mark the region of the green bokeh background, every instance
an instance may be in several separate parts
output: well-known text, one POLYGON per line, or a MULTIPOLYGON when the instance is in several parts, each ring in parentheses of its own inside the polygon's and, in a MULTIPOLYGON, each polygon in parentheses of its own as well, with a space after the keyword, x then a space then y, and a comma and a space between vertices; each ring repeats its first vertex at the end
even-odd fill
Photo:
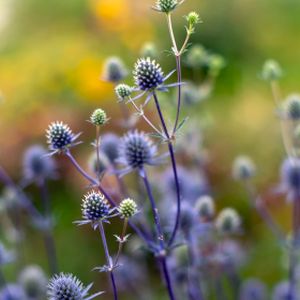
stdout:
MULTIPOLYGON (((116 122, 120 117, 112 85, 99 81, 104 59, 112 54, 121 56, 130 69, 139 54, 139 50, 144 42, 154 41, 160 51, 160 60, 166 71, 174 68, 174 59, 164 52, 170 45, 166 24, 163 16, 150 9, 152 0, 53 0, 49 1, 31 0, 19 1, 0 0, 0 89, 3 95, 0 107, 0 161, 17 181, 20 177, 22 153, 28 145, 38 142, 45 143, 44 131, 51 120, 65 120, 76 131, 83 131, 84 141, 88 143, 75 149, 80 161, 84 162, 94 133, 90 125, 85 121, 92 110, 99 106, 104 107, 112 120, 105 130, 121 131, 116 122)), ((268 84, 258 77, 264 59, 274 58, 283 66, 284 76, 281 83, 284 95, 297 91, 300 78, 300 65, 299 54, 300 2, 295 0, 188 0, 174 14, 176 37, 181 41, 184 37, 184 16, 191 10, 197 11, 203 21, 192 38, 192 43, 200 43, 209 49, 223 55, 227 64, 217 81, 213 96, 204 104, 199 104, 199 119, 203 110, 210 116, 211 124, 204 132, 204 145, 210 151, 209 174, 218 207, 230 205, 238 209, 244 219, 244 237, 241 241, 250 249, 248 262, 241 272, 244 277, 257 276, 264 279, 270 286, 287 275, 284 265, 284 257, 270 233, 247 204, 243 189, 229 177, 232 160, 240 153, 250 155, 257 165, 258 173, 256 181, 259 191, 268 191, 279 182, 279 168, 284 155, 278 122, 276 118, 268 84)), ((105 277, 89 271, 96 265, 100 265, 103 257, 100 241, 94 232, 88 228, 77 228, 71 223, 80 216, 79 203, 86 184, 74 171, 65 160, 60 159, 61 179, 50 184, 54 210, 57 216, 55 233, 61 270, 73 272, 84 280, 97 282, 96 287, 103 289, 106 284, 105 277)), ((27 235, 30 242, 25 247, 25 258, 28 263, 38 263, 47 268, 42 241, 38 233, 28 227, 27 235)), ((276 198, 267 200, 272 213, 288 231, 290 226, 290 208, 283 200, 276 198)), ((191 76, 189 69, 184 69, 185 79, 191 76)), ((8 267, 7 273, 13 280, 14 272, 8 267)), ((115 226, 108 234, 114 233, 115 226)))

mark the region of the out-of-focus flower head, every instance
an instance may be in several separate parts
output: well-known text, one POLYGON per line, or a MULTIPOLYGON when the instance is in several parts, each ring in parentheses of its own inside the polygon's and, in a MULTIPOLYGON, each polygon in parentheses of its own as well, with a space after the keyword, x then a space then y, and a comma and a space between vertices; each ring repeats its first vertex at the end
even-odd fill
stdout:
POLYGON ((300 119, 300 95, 298 94, 292 94, 287 97, 282 106, 282 111, 281 115, 284 119, 288 119, 294 121, 299 121, 300 119))
POLYGON ((239 156, 234 160, 232 168, 232 174, 234 179, 239 180, 247 180, 251 178, 255 175, 256 171, 256 168, 252 160, 247 156, 242 155, 240 156, 239 156))
POLYGON ((2 243, 0 243, 0 267, 1 267, 14 261, 15 260, 15 256, 13 252, 6 249, 2 243))
POLYGON ((89 168, 94 174, 99 175, 103 174, 108 168, 110 164, 109 160, 103 152, 99 151, 99 163, 98 160, 97 155, 94 151, 91 155, 88 161, 89 168))
POLYGON ((279 283, 275 286, 275 287, 272 294, 272 300, 282 300, 293 299, 298 300, 300 299, 300 295, 298 290, 299 289, 295 288, 291 290, 290 285, 291 284, 287 281, 283 281, 279 283))
MULTIPOLYGON (((183 232, 189 232, 197 223, 197 216, 196 212, 194 208, 189 202, 185 201, 181 204, 180 225, 183 232)), ((174 208, 174 213, 176 210, 174 206, 174 208)))
POLYGON ((208 63, 207 61, 208 67, 208 74, 213 77, 218 77, 221 71, 226 65, 226 63, 224 59, 221 55, 217 54, 210 54, 208 57, 208 63))
POLYGON ((47 156, 47 152, 42 145, 33 145, 26 150, 23 157, 23 172, 25 180, 30 181, 37 181, 44 180, 48 178, 55 178, 56 174, 56 166, 55 162, 52 157, 47 156))
POLYGON ((197 45, 193 45, 189 50, 186 55, 185 62, 188 67, 195 69, 200 69, 207 65, 208 53, 206 49, 201 45, 199 44, 195 44, 197 45))
POLYGON ((108 57, 104 64, 104 68, 102 76, 103 79, 110 82, 117 83, 124 79, 128 74, 128 72, 122 60, 118 57, 108 57))
POLYGON ((236 233, 239 231, 241 224, 241 220, 239 214, 232 208, 226 208, 221 211, 217 217, 215 224, 216 227, 218 231, 222 234, 229 234, 236 233))
POLYGON ((156 47, 154 43, 150 42, 148 42, 144 44, 141 49, 141 57, 150 57, 152 59, 156 59, 158 56, 158 52, 156 47))
POLYGON ((261 75, 264 80, 268 81, 272 81, 280 79, 282 76, 282 70, 280 66, 277 61, 273 60, 270 59, 265 62, 263 66, 261 75))
POLYGON ((48 281, 44 272, 39 266, 31 265, 23 269, 19 275, 18 281, 19 283, 23 288, 29 300, 32 299, 37 300, 41 300, 45 299, 46 296, 47 284, 48 281))
POLYGON ((261 282, 261 281, 257 279, 252 278, 245 281, 244 281, 240 289, 240 300, 263 300, 267 299, 267 290, 265 284, 261 282))
POLYGON ((67 124, 62 123, 64 122, 58 122, 58 121, 50 124, 47 131, 46 130, 47 136, 47 141, 49 145, 49 149, 51 150, 53 154, 56 153, 66 152, 69 148, 78 144, 78 141, 76 144, 75 142, 78 137, 81 133, 74 135, 74 134, 67 124))
POLYGON ((20 285, 10 283, 6 285, 5 286, 5 287, 1 289, 0 294, 0 300, 29 300, 26 296, 26 295, 24 291, 20 285))
POLYGON ((121 144, 119 148, 119 155, 118 162, 125 166, 125 168, 122 172, 124 175, 134 169, 142 170, 145 165, 154 165, 158 162, 156 158, 157 150, 156 146, 152 142, 149 138, 144 132, 140 132, 136 129, 135 131, 129 132, 122 138, 121 144))
POLYGON ((201 219, 202 220, 211 220, 213 217, 215 213, 215 206, 214 201, 211 197, 207 195, 203 195, 196 201, 195 208, 197 213, 201 219))
POLYGON ((22 204, 18 195, 15 190, 9 187, 5 187, 7 188, 4 188, 0 197, 0 206, 1 210, 13 210, 19 208, 21 205, 22 204))
POLYGON ((96 297, 103 292, 99 292, 90 296, 87 295, 89 291, 92 286, 92 283, 86 287, 84 287, 81 281, 72 274, 67 274, 61 273, 58 275, 54 275, 50 280, 48 285, 47 292, 48 300, 64 300, 68 299, 73 300, 87 300, 92 299, 96 297))
POLYGON ((288 199, 292 201, 293 197, 299 195, 300 191, 300 160, 296 158, 288 158, 283 161, 283 163, 281 169, 281 189, 286 192, 288 193, 288 199))
POLYGON ((105 133, 101 138, 101 143, 100 148, 101 152, 103 152, 109 160, 111 164, 114 164, 119 155, 119 149, 121 140, 120 139, 118 136, 112 133, 105 133))

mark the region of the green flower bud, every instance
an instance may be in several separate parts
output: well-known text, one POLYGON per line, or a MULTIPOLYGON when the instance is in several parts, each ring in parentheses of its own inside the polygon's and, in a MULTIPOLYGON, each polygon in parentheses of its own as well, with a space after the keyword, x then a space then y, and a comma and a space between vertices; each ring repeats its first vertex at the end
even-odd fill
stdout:
POLYGON ((123 218, 130 218, 134 216, 137 212, 137 205, 135 201, 129 198, 125 199, 120 203, 118 210, 123 218))
POLYGON ((130 96, 132 92, 132 88, 129 86, 125 84, 119 84, 117 87, 116 85, 115 92, 117 96, 120 101, 124 100, 129 97, 130 97, 130 96))
POLYGON ((217 77, 222 69, 225 67, 225 62, 224 58, 220 55, 216 54, 213 54, 209 56, 208 61, 209 74, 213 77, 217 77))
POLYGON ((99 126, 104 125, 107 121, 107 116, 105 111, 99 108, 92 113, 90 120, 95 126, 99 126))
POLYGON ((153 8, 158 11, 161 12, 165 13, 169 13, 175 9, 178 6, 184 2, 184 0, 180 1, 176 0, 157 0, 156 3, 156 4, 153 8))
POLYGON ((158 52, 156 48, 155 44, 151 43, 152 42, 147 42, 142 46, 141 53, 141 57, 150 57, 152 59, 156 59, 158 56, 158 52))
POLYGON ((201 45, 195 45, 191 47, 187 54, 186 59, 186 64, 190 67, 194 69, 199 69, 203 67, 207 64, 208 56, 208 54, 205 48, 201 45))
POLYGON ((279 64, 274 60, 268 60, 263 64, 262 74, 261 74, 263 79, 269 81, 277 80, 281 78, 282 76, 282 70, 279 64))
POLYGON ((197 24, 201 22, 199 15, 195 12, 190 12, 186 17, 186 19, 190 27, 194 27, 197 24))

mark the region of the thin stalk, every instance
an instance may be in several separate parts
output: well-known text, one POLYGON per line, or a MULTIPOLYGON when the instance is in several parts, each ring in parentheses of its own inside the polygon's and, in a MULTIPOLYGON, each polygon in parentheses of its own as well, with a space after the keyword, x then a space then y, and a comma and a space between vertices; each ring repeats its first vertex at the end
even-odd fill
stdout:
POLYGON ((99 154, 100 146, 100 126, 96 126, 96 161, 97 159, 96 166, 96 172, 98 179, 99 181, 100 179, 100 152, 99 154))
POLYGON ((174 136, 177 130, 178 125, 179 121, 181 106, 181 83, 182 79, 181 66, 181 56, 179 55, 174 57, 176 58, 177 81, 179 85, 178 84, 178 89, 177 104, 177 108, 175 122, 172 133, 172 136, 174 136))
POLYGON ((112 286, 112 288, 114 296, 114 300, 118 300, 118 296, 117 291, 115 280, 113 272, 113 265, 111 257, 109 253, 108 246, 104 229, 102 221, 100 221, 99 224, 99 230, 101 237, 105 254, 108 268, 109 268, 110 278, 112 286))
MULTIPOLYGON (((116 203, 109 195, 97 180, 92 177, 84 171, 73 156, 70 151, 66 151, 66 155, 77 170, 83 177, 93 185, 96 186, 99 190, 105 197, 113 207, 117 207, 116 203)), ((143 239, 146 244, 152 243, 151 242, 150 237, 147 235, 145 230, 143 228, 142 230, 138 228, 135 224, 129 221, 130 222, 128 222, 131 227, 137 234, 141 239, 143 239)))
POLYGON ((161 225, 157 207, 155 202, 151 187, 148 178, 147 173, 145 169, 142 169, 142 177, 150 202, 153 216, 155 225, 155 228, 157 235, 158 240, 160 245, 162 249, 161 250, 165 249, 164 248, 164 238, 161 225))
POLYGON ((161 258, 161 263, 162 269, 164 276, 166 285, 168 292, 168 293, 170 300, 174 300, 176 299, 175 296, 173 289, 173 288, 169 272, 167 264, 166 257, 162 257, 164 258, 161 258))
POLYGON ((176 55, 178 54, 178 50, 176 41, 173 29, 171 13, 169 13, 165 16, 167 16, 167 20, 168 28, 172 44, 172 47, 175 55, 176 55))
POLYGON ((255 188, 254 187, 250 181, 245 181, 244 184, 246 191, 247 191, 250 204, 253 205, 257 212, 260 216, 261 218, 266 224, 272 232, 277 239, 283 244, 285 240, 285 236, 278 224, 276 223, 268 211, 263 203, 263 202, 256 194, 255 188))
POLYGON ((171 236, 168 243, 168 247, 172 245, 176 237, 177 232, 179 228, 181 209, 180 188, 177 169, 173 146, 171 141, 162 112, 160 107, 156 93, 154 91, 153 95, 158 114, 166 137, 168 142, 168 148, 170 155, 175 184, 176 190, 177 201, 177 205, 176 218, 173 230, 172 231, 171 236))
MULTIPOLYGON (((47 255, 50 272, 53 274, 57 273, 58 271, 57 254, 54 239, 52 233, 51 226, 44 231, 44 242, 47 255)), ((50 220, 51 216, 51 212, 49 194, 47 189, 47 185, 44 179, 39 186, 40 190, 41 198, 43 203, 44 209, 44 215, 46 219, 46 220, 50 220)))
POLYGON ((114 262, 114 266, 116 266, 119 260, 120 255, 121 255, 124 243, 124 238, 126 234, 128 224, 128 220, 126 217, 124 220, 122 232, 121 237, 120 236, 121 241, 119 243, 118 251, 114 262))

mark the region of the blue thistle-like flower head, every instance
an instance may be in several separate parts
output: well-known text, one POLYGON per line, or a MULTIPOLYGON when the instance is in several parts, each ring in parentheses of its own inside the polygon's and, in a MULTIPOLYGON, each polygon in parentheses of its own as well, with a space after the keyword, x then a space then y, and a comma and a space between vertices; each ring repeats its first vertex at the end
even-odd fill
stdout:
POLYGON ((119 162, 125 165, 129 170, 134 169, 141 169, 146 164, 151 165, 155 164, 155 157, 157 150, 156 146, 152 142, 147 136, 144 132, 140 132, 136 130, 126 134, 122 139, 122 140, 119 152, 119 162))
POLYGON ((29 299, 44 299, 46 294, 47 284, 47 279, 45 274, 41 268, 39 266, 31 265, 22 270, 22 272, 20 273, 18 281, 23 288, 25 292, 29 299))
POLYGON ((180 1, 176 0, 157 0, 156 3, 156 5, 152 8, 155 9, 157 11, 168 14, 169 13, 174 10, 181 4, 185 1, 183 0, 180 1))
POLYGON ((20 286, 16 284, 7 284, 0 292, 0 299, 3 300, 26 300, 27 298, 25 293, 21 286, 20 286))
POLYGON ((46 156, 47 152, 42 146, 38 145, 33 145, 26 150, 24 154, 23 161, 23 171, 25 179, 30 180, 37 180, 49 178, 55 178, 55 171, 56 167, 55 162, 52 157, 46 156))
POLYGON ((300 120, 300 95, 296 94, 293 94, 289 95, 283 104, 283 116, 284 118, 297 121, 298 120, 300 120))
POLYGON ((122 80, 126 77, 128 73, 126 69, 122 60, 118 57, 110 57, 105 61, 103 75, 103 79, 111 82, 116 83, 122 80))
POLYGON ((216 227, 219 232, 225 234, 236 233, 240 229, 241 221, 240 217, 236 211, 234 209, 230 208, 224 208, 219 214, 216 220, 216 227))
POLYGON ((47 292, 48 300, 79 300, 92 299, 101 294, 101 292, 88 297, 87 298, 88 292, 92 285, 91 284, 85 288, 80 280, 73 275, 69 274, 60 273, 59 275, 54 275, 50 280, 48 285, 47 292))
POLYGON ((195 207, 197 212, 199 216, 202 220, 211 220, 215 213, 215 206, 214 201, 211 197, 207 195, 202 195, 196 202, 195 207))
POLYGON ((267 299, 267 291, 266 287, 260 280, 254 279, 248 279, 242 284, 240 292, 240 300, 263 300, 267 299))
POLYGON ((135 67, 133 73, 135 82, 139 89, 143 91, 153 90, 163 83, 164 79, 164 75, 162 70, 160 66, 155 60, 151 60, 150 56, 149 58, 141 58, 136 62, 135 67))
POLYGON ((282 183, 281 184, 284 191, 288 193, 290 198, 296 195, 299 195, 300 191, 300 160, 296 158, 288 158, 284 160, 284 161, 281 168, 281 179, 282 183))
POLYGON ((287 281, 283 281, 278 284, 275 287, 272 294, 272 300, 290 300, 288 299, 298 300, 300 299, 300 295, 299 292, 295 286, 292 290, 290 287, 290 283, 287 281))
POLYGON ((84 196, 84 198, 82 202, 82 214, 84 219, 93 222, 99 220, 104 219, 109 216, 110 212, 110 207, 108 203, 103 194, 102 194, 98 192, 92 191, 90 192, 84 196))
POLYGON ((233 163, 232 172, 234 179, 239 180, 247 180, 254 176, 256 171, 256 168, 254 164, 250 158, 246 156, 242 155, 236 158, 233 163))
POLYGON ((67 150, 70 147, 74 145, 74 142, 78 136, 79 135, 74 135, 68 125, 58 121, 50 124, 48 129, 47 132, 47 137, 50 150, 54 152, 63 152, 67 150))

